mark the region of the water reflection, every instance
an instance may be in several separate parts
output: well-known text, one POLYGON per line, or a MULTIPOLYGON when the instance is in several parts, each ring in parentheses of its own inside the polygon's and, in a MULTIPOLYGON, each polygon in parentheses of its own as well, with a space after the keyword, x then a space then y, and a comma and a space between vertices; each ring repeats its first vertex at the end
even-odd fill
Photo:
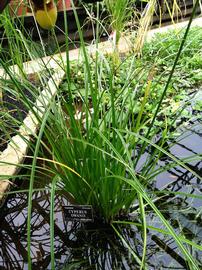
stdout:
MULTIPOLYGON (((103 270, 120 269, 139 269, 138 265, 130 253, 121 240, 110 227, 104 226, 100 227, 99 222, 96 224, 84 224, 68 222, 64 218, 62 207, 68 204, 67 199, 63 196, 58 194, 55 198, 55 239, 54 243, 55 253, 56 269, 99 269, 103 270)), ((27 269, 27 193, 18 193, 9 197, 0 213, 0 269, 4 270, 15 269, 27 269)), ((156 201, 156 205, 170 222, 177 233, 186 236, 186 238, 202 246, 202 221, 201 217, 202 207, 201 199, 193 198, 180 195, 166 194, 162 193, 162 197, 156 201)), ((31 234, 32 244, 31 242, 32 269, 51 269, 50 262, 51 258, 50 251, 50 224, 49 220, 50 208, 50 195, 48 190, 33 193, 33 205, 31 223, 32 230, 31 234)), ((149 270, 184 269, 189 269, 187 263, 176 246, 175 241, 168 235, 164 235, 148 230, 147 261, 149 270)), ((181 168, 173 168, 158 177, 156 183, 149 188, 160 193, 164 188, 170 191, 181 192, 197 195, 201 194, 202 186, 198 179, 189 172, 181 168)), ((138 257, 141 258, 143 245, 140 228, 133 226, 123 228, 117 227, 138 257)), ((181 140, 175 148, 169 150, 177 156, 189 152, 192 154, 198 151, 201 151, 200 147, 193 147, 192 137, 185 137, 185 141, 181 140)), ((148 213, 147 221, 149 225, 165 229, 149 207, 145 209, 148 213)), ((191 253, 202 266, 202 253, 193 247, 188 247, 191 253)), ((202 161, 188 164, 193 170, 200 174, 202 170, 202 161)), ((132 221, 141 222, 137 213, 135 211, 131 218, 132 221)), ((198 140, 201 134, 198 129, 198 134, 194 133, 198 140)), ((161 161, 162 167, 170 161, 161 161)))

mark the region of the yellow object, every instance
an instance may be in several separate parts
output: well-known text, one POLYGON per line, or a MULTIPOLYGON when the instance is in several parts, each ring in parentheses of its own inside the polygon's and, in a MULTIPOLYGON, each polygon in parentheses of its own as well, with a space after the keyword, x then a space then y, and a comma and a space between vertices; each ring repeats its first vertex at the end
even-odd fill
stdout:
POLYGON ((45 1, 44 2, 44 9, 39 9, 35 11, 35 14, 36 20, 40 26, 44 29, 49 30, 54 27, 57 19, 57 8, 53 0, 51 1, 53 2, 49 8, 49 6, 50 0, 49 2, 45 1))

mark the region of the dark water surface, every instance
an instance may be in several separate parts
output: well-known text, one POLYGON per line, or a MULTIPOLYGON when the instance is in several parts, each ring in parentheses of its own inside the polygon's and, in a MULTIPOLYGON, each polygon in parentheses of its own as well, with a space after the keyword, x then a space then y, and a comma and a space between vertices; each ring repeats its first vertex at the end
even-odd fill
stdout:
MULTIPOLYGON (((87 224, 76 222, 67 222, 64 217, 62 207, 68 204, 67 198, 58 194, 55 198, 55 255, 56 269, 101 269, 105 270, 118 269, 139 269, 138 265, 133 257, 120 239, 109 226, 102 226, 98 223, 94 224, 89 223, 87 224)), ((27 193, 18 193, 9 196, 4 206, 0 212, 0 269, 10 270, 15 269, 28 269, 27 262, 27 193)), ((156 201, 156 205, 170 222, 177 233, 180 233, 190 240, 202 247, 202 200, 180 195, 165 194, 167 195, 156 201)), ((50 195, 48 190, 34 193, 33 198, 33 205, 31 223, 32 230, 31 234, 32 244, 31 242, 32 266, 33 269, 51 269, 50 262, 51 258, 50 253, 50 195)), ((167 235, 148 230, 147 238, 147 262, 149 270, 184 269, 189 269, 187 264, 172 238, 167 235)), ((202 183, 189 172, 181 168, 174 168, 158 176, 155 183, 150 187, 152 191, 159 192, 163 190, 183 192, 198 195, 202 195, 202 183)), ((202 125, 198 122, 187 127, 183 133, 180 141, 174 146, 170 148, 170 152, 177 157, 185 157, 197 153, 202 153, 202 125)), ((140 229, 134 226, 116 227, 122 234, 124 238, 130 245, 137 255, 141 258, 143 245, 140 229)), ((165 229, 158 218, 157 218, 150 208, 146 208, 148 224, 155 227, 165 229)), ((198 263, 202 265, 202 252, 187 246, 190 252, 198 263)), ((202 160, 188 164, 195 171, 202 176, 202 160)), ((136 222, 140 222, 139 218, 135 210, 130 216, 130 220, 136 222)), ((164 166, 168 161, 161 161, 161 166, 164 166)))
MULTIPOLYGON (((7 85, 2 86, 2 99, 0 96, 0 153, 5 150, 8 144, 12 139, 12 137, 16 135, 23 121, 26 117, 28 113, 34 106, 36 100, 38 96, 44 88, 43 84, 45 85, 50 77, 49 73, 43 71, 40 78, 37 74, 29 74, 27 78, 24 82, 18 82, 18 88, 10 82, 8 81, 7 85)), ((52 70, 49 71, 52 72, 52 70)))

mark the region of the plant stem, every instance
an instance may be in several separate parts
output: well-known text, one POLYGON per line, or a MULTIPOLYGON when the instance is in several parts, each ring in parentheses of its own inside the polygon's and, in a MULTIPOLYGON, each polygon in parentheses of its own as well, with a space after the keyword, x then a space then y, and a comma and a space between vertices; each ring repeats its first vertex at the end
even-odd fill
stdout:
MULTIPOLYGON (((190 27, 196 11, 196 9, 199 3, 199 0, 196 0, 195 4, 194 5, 192 13, 184 35, 180 45, 179 49, 172 67, 172 69, 169 75, 169 77, 165 86, 164 90, 162 94, 156 110, 153 117, 150 125, 148 129, 147 133, 145 137, 148 138, 149 135, 155 121, 158 113, 167 91, 174 73, 176 67, 180 56, 186 40, 187 38, 188 33, 190 29, 190 27)), ((145 149, 146 144, 144 141, 143 144, 136 160, 135 166, 135 168, 141 156, 145 149)))

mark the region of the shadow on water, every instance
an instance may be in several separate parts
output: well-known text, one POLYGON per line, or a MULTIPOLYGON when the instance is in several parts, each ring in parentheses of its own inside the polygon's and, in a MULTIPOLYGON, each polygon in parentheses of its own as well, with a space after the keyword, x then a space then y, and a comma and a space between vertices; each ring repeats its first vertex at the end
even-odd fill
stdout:
MULTIPOLYGON (((123 243, 110 226, 100 226, 99 222, 91 223, 67 222, 64 217, 63 206, 68 205, 67 199, 61 195, 56 195, 55 200, 55 241, 54 241, 56 269, 101 269, 105 270, 116 269, 139 269, 138 265, 133 257, 123 243)), ((202 190, 202 186, 198 179, 189 172, 179 167, 169 170, 158 177, 150 189, 158 194, 156 205, 170 222, 177 233, 183 235, 188 239, 199 245, 202 245, 202 204, 201 199, 185 196, 181 194, 173 194, 172 192, 184 192, 195 195, 200 195, 202 190), (163 193, 163 189, 171 192, 172 193, 163 193)), ((0 213, 0 269, 4 270, 15 269, 27 269, 27 241, 26 237, 27 225, 27 193, 16 193, 8 197, 6 202, 0 213)), ((31 233, 31 249, 33 269, 51 269, 50 262, 51 258, 50 251, 50 195, 48 190, 33 193, 33 205, 31 223, 32 232, 31 233)), ((184 269, 189 269, 187 263, 176 246, 175 241, 168 235, 148 230, 147 251, 147 260, 149 270, 184 269)), ((170 152, 177 157, 191 155, 194 153, 201 153, 201 138, 202 134, 201 125, 194 125, 193 129, 188 127, 182 138, 175 146, 170 148, 170 152)), ((128 242, 139 258, 141 258, 143 245, 140 228, 130 225, 123 227, 116 225, 116 228, 121 232, 124 239, 128 242)), ((159 219, 155 215, 150 208, 146 208, 148 224, 155 227, 164 229, 159 219)), ((188 249, 198 263, 202 265, 202 252, 190 246, 188 249)), ((202 161, 186 164, 199 174, 202 174, 202 161)), ((130 220, 141 223, 138 213, 135 211, 130 216, 130 220)), ((168 160, 161 160, 161 167, 169 162, 168 160)))

